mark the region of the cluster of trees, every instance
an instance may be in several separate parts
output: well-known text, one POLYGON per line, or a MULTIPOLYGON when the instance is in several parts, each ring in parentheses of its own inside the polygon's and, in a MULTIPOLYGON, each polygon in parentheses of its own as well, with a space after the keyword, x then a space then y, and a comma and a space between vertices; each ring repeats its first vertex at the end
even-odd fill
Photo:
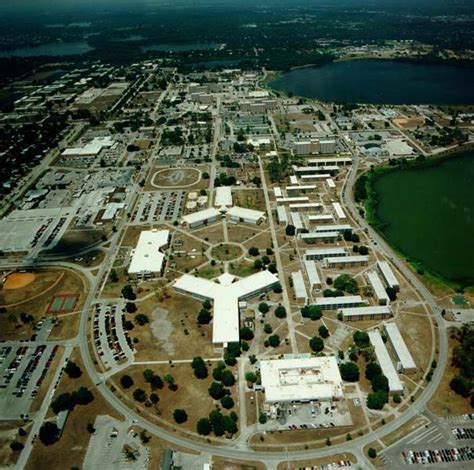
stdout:
POLYGON ((184 145, 184 140, 183 133, 180 127, 176 127, 173 129, 165 128, 162 133, 161 141, 163 145, 184 145))
POLYGON ((343 291, 352 294, 356 294, 360 291, 356 280, 347 274, 343 274, 339 276, 334 280, 334 286, 336 290, 343 291))
POLYGON ((59 412, 67 410, 72 411, 76 405, 86 405, 93 401, 94 397, 92 393, 88 388, 84 387, 80 387, 79 389, 71 393, 67 392, 60 395, 51 403, 51 407, 54 413, 58 414, 59 412))
POLYGON ((219 437, 225 434, 234 435, 238 430, 237 423, 238 417, 236 413, 232 412, 228 415, 224 415, 220 410, 214 409, 209 414, 209 418, 201 418, 197 423, 197 430, 198 434, 206 436, 213 432, 215 436, 219 437))
POLYGON ((353 362, 346 362, 341 364, 340 364, 339 368, 341 375, 342 379, 349 382, 357 382, 359 379, 360 375, 358 365, 353 362))
POLYGON ((220 173, 220 174, 216 176, 214 183, 215 187, 224 186, 231 186, 236 184, 236 180, 235 176, 231 175, 227 175, 226 173, 220 173))
POLYGON ((344 240, 349 242, 358 243, 360 242, 360 237, 355 233, 349 230, 348 231, 344 231, 343 234, 344 240))
POLYGON ((73 361, 69 360, 66 365, 64 371, 65 371, 69 378, 78 378, 82 375, 82 371, 79 366, 75 363, 73 361))
MULTIPOLYGON (((254 264, 254 269, 259 270, 266 269, 272 273, 277 273, 277 266, 275 262, 271 259, 269 255, 273 254, 273 250, 267 247, 266 254, 259 258, 255 259, 254 264)), ((253 257, 258 257, 260 254, 260 250, 256 247, 251 247, 248 251, 249 255, 253 257)))
POLYGON ((453 348, 452 364, 459 369, 459 373, 454 376, 449 385, 454 392, 464 397, 470 397, 471 406, 474 406, 474 395, 473 391, 474 383, 474 324, 465 324, 457 333, 458 345, 453 348))
POLYGON ((357 246, 359 245, 354 245, 352 249, 354 253, 358 253, 363 256, 368 255, 369 251, 368 247, 364 246, 365 245, 357 246))
POLYGON ((368 408, 379 410, 383 408, 386 403, 388 403, 389 390, 389 386, 387 377, 383 375, 380 366, 374 362, 368 362, 366 366, 365 375, 366 378, 371 381, 372 392, 368 394, 367 403, 368 408))
POLYGON ((217 160, 220 160, 220 165, 221 167, 230 168, 240 168, 240 163, 231 159, 230 156, 226 155, 224 156, 216 156, 217 160))
POLYGON ((212 307, 211 301, 207 300, 203 302, 203 306, 198 315, 197 319, 198 323, 202 325, 205 324, 209 324, 212 319, 211 309, 212 307))
POLYGON ((198 356, 194 357, 192 361, 191 366, 194 372, 195 377, 199 379, 204 379, 208 377, 208 372, 207 367, 202 357, 198 356))
POLYGON ((322 316, 322 311, 320 307, 315 305, 305 305, 301 310, 301 314, 303 318, 309 318, 312 320, 319 320, 322 316))

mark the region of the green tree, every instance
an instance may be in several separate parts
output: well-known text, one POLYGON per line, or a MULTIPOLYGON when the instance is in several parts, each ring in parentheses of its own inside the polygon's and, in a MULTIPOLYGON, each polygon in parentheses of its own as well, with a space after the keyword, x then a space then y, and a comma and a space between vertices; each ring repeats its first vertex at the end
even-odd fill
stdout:
POLYGON ((319 337, 313 337, 309 342, 310 347, 313 351, 318 352, 322 351, 324 348, 324 340, 319 337))
POLYGON ((234 404, 234 401, 231 396, 227 395, 221 399, 221 404, 223 408, 228 409, 229 409, 233 408, 234 404))
POLYGON ((63 393, 56 397, 52 403, 51 402, 51 407, 54 413, 58 414, 62 411, 68 410, 70 411, 74 408, 75 404, 73 397, 71 393, 63 393))
POLYGON ((375 459, 377 457, 377 453, 375 449, 371 447, 368 450, 368 455, 371 459, 375 459))
POLYGON ((262 260, 260 259, 256 259, 254 262, 254 269, 256 270, 260 270, 262 269, 264 265, 262 260))
POLYGON ((272 326, 268 323, 267 322, 264 326, 263 330, 266 334, 270 334, 274 331, 273 330, 272 326))
POLYGON ((261 424, 265 424, 267 421, 267 415, 263 412, 259 414, 259 423, 261 424))
POLYGON ((234 434, 238 431, 237 425, 235 421, 229 416, 224 416, 222 422, 225 432, 233 435, 234 434))
POLYGON ((133 393, 133 397, 136 401, 140 402, 144 402, 147 398, 147 394, 146 393, 143 389, 140 388, 136 388, 133 393))
POLYGON ((197 318, 198 323, 202 325, 205 324, 209 324, 212 318, 211 312, 208 310, 203 308, 200 311, 197 318))
POLYGON ((460 375, 456 375, 449 383, 450 388, 456 393, 464 397, 469 397, 472 386, 472 382, 467 378, 460 375))
POLYGON ((188 417, 188 416, 185 410, 183 409, 175 409, 173 413, 173 417, 176 423, 181 424, 187 421, 188 417))
POLYGON ((90 390, 86 387, 80 387, 79 389, 73 392, 72 393, 72 398, 75 404, 82 405, 86 405, 92 402, 94 398, 94 396, 90 390))
POLYGON ((370 343, 369 337, 366 331, 357 331, 353 333, 353 339, 356 345, 361 348, 365 348, 369 347, 370 343))
POLYGON ((135 303, 133 302, 127 302, 126 305, 126 311, 129 313, 135 313, 137 311, 137 307, 135 303))
POLYGON ((224 370, 222 373, 221 379, 222 383, 226 386, 230 386, 234 385, 236 381, 234 376, 230 370, 224 370))
POLYGON ((57 441, 59 437, 59 429, 56 424, 50 421, 46 421, 41 427, 39 433, 39 438, 42 443, 46 446, 50 445, 57 441))
POLYGON ((275 335, 271 335, 268 339, 268 342, 270 346, 275 348, 279 346, 280 344, 280 338, 278 335, 274 334, 275 335))
POLYGON ((66 365, 64 369, 67 375, 71 378, 78 378, 82 375, 82 371, 79 366, 75 363, 73 361, 69 360, 66 365))
POLYGON ((370 381, 375 377, 382 374, 382 371, 380 367, 377 363, 373 362, 369 362, 366 366, 365 371, 365 377, 370 381))
POLYGON ((139 325, 142 326, 149 322, 149 321, 148 317, 144 314, 137 314, 135 318, 135 322, 139 325))
POLYGON ((376 392, 368 394, 366 403, 368 408, 372 409, 381 410, 388 401, 388 394, 381 390, 376 392))
POLYGON ((131 285, 130 284, 126 284, 122 289, 121 291, 122 295, 125 299, 130 300, 132 301, 136 299, 136 295, 131 285))
POLYGON ((287 315, 287 313, 285 307, 281 305, 280 305, 275 309, 275 313, 276 317, 281 319, 286 317, 287 315))
POLYGON ((212 430, 211 421, 207 418, 202 418, 198 420, 197 425, 197 434, 202 435, 206 436, 210 434, 212 430))
POLYGON ((257 375, 253 372, 250 371, 245 374, 245 378, 247 382, 254 383, 257 381, 257 375))
POLYGON ((263 314, 267 313, 270 309, 270 308, 268 304, 264 302, 260 303, 258 306, 259 313, 260 311, 263 314))
POLYGON ((212 374, 214 379, 218 381, 221 381, 222 379, 222 373, 226 366, 224 362, 223 361, 219 361, 216 366, 213 370, 212 374))
POLYGON ((241 339, 246 340, 248 341, 253 339, 254 338, 254 334, 251 328, 244 326, 240 331, 240 335, 241 339))
POLYGON ((368 255, 369 251, 367 247, 365 246, 360 246, 359 249, 359 254, 364 256, 368 255))
POLYGON ((389 385, 387 377, 381 374, 374 377, 371 382, 372 384, 372 388, 373 392, 384 391, 382 392, 388 393, 389 391, 389 385))
POLYGON ((329 338, 329 331, 326 326, 322 325, 320 325, 318 329, 319 336, 324 339, 326 339, 328 336, 329 338))
POLYGON ((296 227, 293 225, 290 224, 286 226, 285 230, 285 234, 288 236, 294 236, 296 233, 296 227))
POLYGON ((251 247, 248 251, 249 255, 254 257, 259 256, 259 249, 256 247, 251 247))
POLYGON ((306 318, 310 318, 311 320, 315 321, 321 318, 322 316, 322 311, 319 306, 315 305, 307 305, 301 309, 301 313, 302 317, 306 318))
POLYGON ((220 400, 225 394, 225 390, 223 384, 218 382, 213 382, 208 389, 208 391, 211 397, 216 400, 220 400))
POLYGON ((194 357, 191 365, 194 371, 196 378, 200 379, 204 379, 208 377, 208 371, 203 359, 202 358, 202 357, 197 356, 199 357, 194 357))
POLYGON ((166 374, 168 375, 165 375, 163 380, 168 384, 168 388, 173 391, 176 391, 177 389, 178 388, 174 378, 171 374, 166 374))
POLYGON ((360 374, 359 371, 358 365, 352 362, 347 362, 346 363, 342 363, 339 367, 342 379, 349 382, 357 382, 359 379, 360 374))
POLYGON ((359 290, 358 286, 357 281, 347 274, 344 274, 337 277, 334 281, 334 287, 338 290, 344 291, 352 294, 356 294, 359 290))

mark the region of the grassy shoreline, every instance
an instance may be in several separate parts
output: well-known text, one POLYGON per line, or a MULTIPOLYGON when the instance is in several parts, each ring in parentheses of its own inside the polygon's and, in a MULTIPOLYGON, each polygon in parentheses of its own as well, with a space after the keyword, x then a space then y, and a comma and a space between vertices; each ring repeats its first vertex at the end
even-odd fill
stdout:
POLYGON ((471 290, 473 286, 472 282, 464 283, 447 278, 421 262, 404 253, 402 249, 389 240, 385 235, 383 228, 385 223, 378 218, 377 213, 377 204, 378 206, 377 194, 374 188, 377 180, 388 174, 396 171, 411 170, 419 170, 438 166, 449 160, 456 158, 465 158, 467 153, 474 146, 467 145, 460 148, 455 151, 447 152, 428 158, 421 158, 405 162, 401 165, 394 166, 383 164, 367 172, 361 174, 357 179, 355 189, 356 193, 358 185, 360 191, 364 192, 361 187, 366 190, 361 198, 359 192, 359 199, 355 199, 365 208, 365 217, 367 221, 388 244, 394 249, 398 256, 404 259, 418 275, 423 276, 424 280, 429 284, 440 287, 445 287, 456 291, 461 292, 467 289, 471 290))

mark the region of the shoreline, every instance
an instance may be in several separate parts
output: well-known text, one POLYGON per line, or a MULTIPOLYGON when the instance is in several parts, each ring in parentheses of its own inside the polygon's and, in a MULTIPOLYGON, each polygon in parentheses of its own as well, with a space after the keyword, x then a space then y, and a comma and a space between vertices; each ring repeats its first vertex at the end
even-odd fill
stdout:
POLYGON ((437 284, 458 292, 474 289, 474 281, 462 282, 450 279, 433 269, 426 266, 426 264, 414 258, 405 252, 388 238, 383 229, 385 222, 379 219, 377 215, 377 206, 378 202, 376 193, 374 187, 375 182, 380 178, 395 171, 414 170, 437 167, 447 161, 459 158, 468 158, 467 153, 474 150, 474 144, 469 144, 441 154, 419 160, 414 160, 406 162, 403 166, 389 166, 386 164, 381 164, 372 171, 368 171, 361 174, 357 179, 356 185, 360 180, 365 182, 360 184, 364 184, 366 192, 366 197, 359 201, 365 212, 365 217, 367 221, 377 232, 396 252, 399 256, 405 260, 418 275, 422 276, 425 281, 429 284, 437 284))

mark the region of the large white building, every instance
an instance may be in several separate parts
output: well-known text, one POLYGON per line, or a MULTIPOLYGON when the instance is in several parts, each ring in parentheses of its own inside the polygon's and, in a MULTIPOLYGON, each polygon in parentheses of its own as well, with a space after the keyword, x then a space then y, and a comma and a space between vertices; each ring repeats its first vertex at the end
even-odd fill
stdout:
POLYGON ((295 297, 298 302, 302 302, 306 305, 308 301, 308 297, 305 285, 303 276, 301 271, 291 272, 291 277, 293 284, 293 288, 295 293, 295 297))
POLYGON ((231 221, 238 223, 241 222, 256 225, 260 224, 266 220, 265 212, 251 209, 234 206, 226 212, 230 217, 231 221))
POLYGON ((217 220, 221 215, 220 211, 214 208, 209 208, 201 211, 196 212, 183 216, 181 221, 183 225, 187 225, 190 228, 194 228, 203 225, 207 223, 211 223, 217 220))
POLYGON ((214 347, 219 349, 227 347, 228 343, 239 341, 240 322, 239 313, 239 302, 268 290, 277 284, 279 280, 277 276, 265 270, 236 281, 233 275, 226 273, 218 278, 219 283, 206 279, 200 278, 185 274, 176 280, 173 287, 177 292, 188 294, 201 300, 210 300, 214 302, 213 328, 212 339, 214 347))
POLYGON ((342 257, 347 256, 346 250, 341 247, 332 247, 330 248, 322 248, 310 249, 305 251, 305 258, 308 260, 322 260, 326 258, 338 257, 342 257))
POLYGON ((321 310, 336 310, 342 308, 347 308, 356 307, 365 304, 364 300, 358 295, 353 296, 327 297, 317 297, 314 302, 315 305, 321 308, 321 310))
POLYGON ((366 275, 369 282, 373 290, 374 295, 376 300, 379 305, 388 305, 390 301, 388 296, 382 283, 378 275, 375 271, 369 271, 366 275))
POLYGON ((391 322, 392 323, 385 323, 384 325, 388 340, 389 344, 391 345, 396 356, 398 360, 397 369, 404 373, 413 373, 417 371, 417 367, 409 350, 396 324, 391 322))
POLYGON ((375 320, 389 318, 392 313, 390 306, 368 306, 366 307, 344 308, 338 309, 338 315, 341 314, 344 321, 371 320, 375 320))
POLYGON ((378 261, 377 264, 378 269, 387 286, 392 288, 397 291, 400 289, 400 285, 396 277, 387 261, 378 261))
POLYGON ((332 356, 325 357, 297 357, 260 361, 260 367, 261 377, 267 403, 302 403, 314 401, 322 401, 339 400, 344 398, 341 377, 336 358, 332 356))
POLYGON ((150 231, 142 231, 139 238, 136 248, 132 252, 132 259, 127 273, 138 278, 145 278, 157 275, 162 275, 165 263, 165 255, 163 251, 168 248, 171 233, 167 230, 152 230, 150 231))
POLYGON ((233 204, 232 194, 230 186, 221 186, 216 188, 216 191, 214 205, 217 208, 221 210, 228 208, 230 208, 233 204))

